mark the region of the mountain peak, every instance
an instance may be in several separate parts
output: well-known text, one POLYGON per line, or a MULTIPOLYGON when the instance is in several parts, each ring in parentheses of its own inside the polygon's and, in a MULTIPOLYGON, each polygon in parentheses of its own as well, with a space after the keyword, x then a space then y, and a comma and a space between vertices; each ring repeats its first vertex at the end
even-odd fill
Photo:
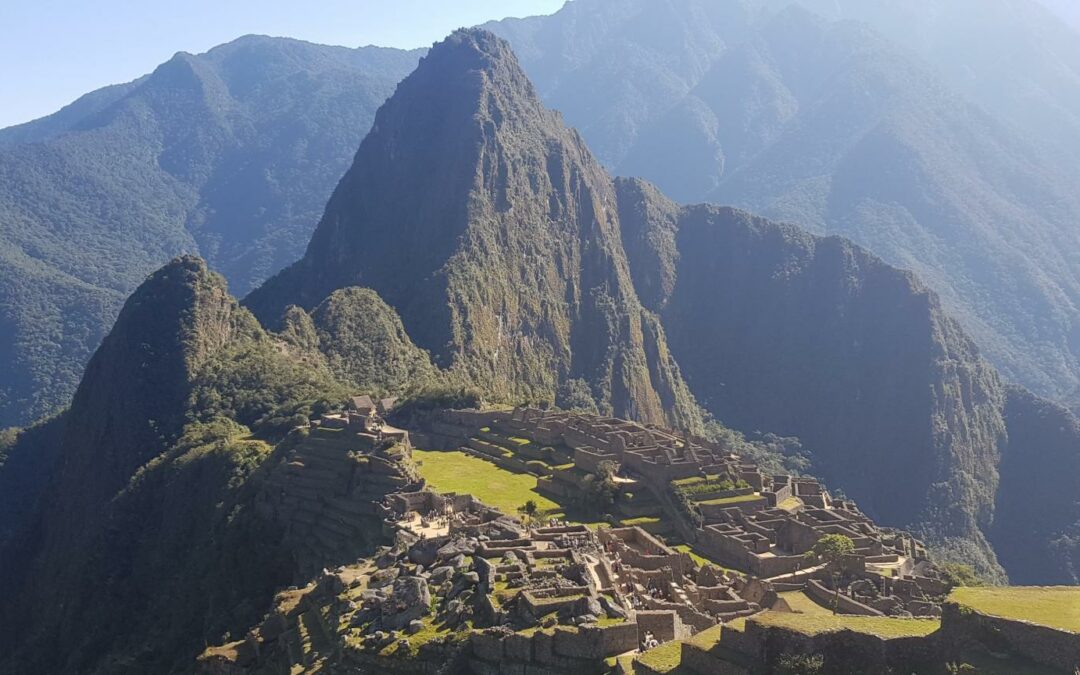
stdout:
POLYGON ((664 348, 662 330, 641 308, 621 243, 614 184, 578 135, 542 103, 507 42, 481 29, 459 30, 433 48, 377 114, 375 124, 332 197, 303 259, 247 298, 247 303, 260 318, 277 326, 283 310, 291 303, 310 310, 339 288, 369 287, 398 313, 410 338, 440 364, 496 400, 558 402, 587 384, 597 409, 653 422, 677 421, 693 428, 701 424, 699 412, 664 348))
POLYGON ((525 73, 510 45, 507 41, 481 28, 458 29, 442 42, 436 43, 423 59, 412 78, 430 85, 433 80, 452 84, 454 89, 440 93, 450 93, 455 98, 471 92, 479 113, 493 114, 497 119, 517 111, 530 113, 549 112, 543 105, 532 83, 525 73))

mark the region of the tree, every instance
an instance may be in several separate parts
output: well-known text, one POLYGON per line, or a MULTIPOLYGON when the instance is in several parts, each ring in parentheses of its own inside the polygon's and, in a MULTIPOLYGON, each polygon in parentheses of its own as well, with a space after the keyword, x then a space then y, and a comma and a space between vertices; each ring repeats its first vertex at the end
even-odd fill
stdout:
POLYGON ((538 512, 538 506, 536 502, 530 499, 523 504, 517 511, 522 515, 527 527, 531 530, 532 523, 538 512))
POLYGON ((841 572, 840 564, 844 557, 855 551, 855 545, 851 538, 840 534, 827 534, 819 539, 812 549, 805 554, 807 558, 815 560, 825 564, 832 574, 834 590, 833 613, 837 615, 841 572))
POLYGON ((962 586, 978 586, 983 585, 983 581, 979 577, 972 566, 960 563, 945 563, 939 566, 941 573, 942 579, 949 585, 950 589, 962 586))

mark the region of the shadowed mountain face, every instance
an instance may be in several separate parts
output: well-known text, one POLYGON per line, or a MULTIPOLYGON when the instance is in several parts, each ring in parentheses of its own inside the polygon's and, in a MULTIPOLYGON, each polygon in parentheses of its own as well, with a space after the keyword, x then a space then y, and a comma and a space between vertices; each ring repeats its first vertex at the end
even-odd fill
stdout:
POLYGON ((986 571, 997 567, 982 530, 993 518, 999 454, 1007 434, 1001 412, 1005 398, 1001 381, 959 326, 942 312, 937 298, 909 274, 889 266, 843 238, 816 238, 794 227, 775 224, 736 210, 709 206, 679 207, 642 181, 619 180, 619 195, 624 237, 638 287, 667 330, 671 349, 700 403, 719 418, 739 429, 766 429, 799 436, 813 454, 815 473, 856 499, 862 508, 883 522, 909 526, 939 545, 959 538, 962 553, 986 571))
POLYGON ((68 413, 10 438, 0 438, 0 484, 6 509, 0 513, 0 573, 13 587, 0 610, 0 670, 7 672, 114 672, 122 666, 135 672, 164 672, 194 657, 208 635, 238 629, 259 616, 273 591, 292 580, 289 554, 280 544, 281 531, 255 513, 251 502, 252 478, 272 449, 258 438, 280 423, 287 428, 297 412, 310 415, 309 401, 346 396, 325 369, 294 361, 227 292, 224 280, 199 259, 184 256, 149 277, 126 302, 112 330, 92 358, 68 413))
POLYGON ((139 81, 94 92, 49 118, 0 131, 0 366, 0 426, 28 422, 67 403, 85 365, 127 296, 146 274, 181 252, 201 253, 242 294, 299 256, 325 202, 370 124, 375 110, 415 63, 419 54, 395 50, 330 48, 290 40, 247 37, 198 56, 179 54, 139 81))
POLYGON ((561 110, 616 174, 647 178, 680 202, 707 201, 734 205, 823 234, 842 234, 898 266, 918 272, 1005 375, 1047 396, 1080 404, 1080 202, 1073 187, 1080 178, 1080 39, 1033 0, 890 1, 884 0, 751 0, 716 2, 688 0, 660 3, 587 0, 571 3, 554 16, 497 22, 487 27, 510 40, 547 103, 561 110))
POLYGON ((339 185, 303 259, 251 295, 246 302, 264 322, 276 322, 289 303, 311 308, 335 289, 358 285, 370 287, 399 313, 409 335, 451 373, 479 386, 497 400, 558 400, 577 382, 586 382, 599 409, 654 422, 701 427, 697 409, 666 352, 662 328, 637 300, 621 245, 613 182, 558 114, 543 107, 506 43, 485 32, 460 32, 435 47, 377 115, 372 132, 362 143, 354 164, 339 185))

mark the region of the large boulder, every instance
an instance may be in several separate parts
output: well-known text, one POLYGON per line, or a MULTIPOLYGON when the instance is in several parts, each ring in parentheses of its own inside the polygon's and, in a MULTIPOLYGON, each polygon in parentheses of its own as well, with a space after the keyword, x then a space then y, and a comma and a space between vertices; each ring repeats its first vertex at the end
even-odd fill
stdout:
POLYGON ((393 583, 392 591, 381 607, 383 624, 386 628, 399 629, 405 628, 409 623, 431 613, 431 595, 427 583, 423 578, 411 576, 397 578, 393 583))

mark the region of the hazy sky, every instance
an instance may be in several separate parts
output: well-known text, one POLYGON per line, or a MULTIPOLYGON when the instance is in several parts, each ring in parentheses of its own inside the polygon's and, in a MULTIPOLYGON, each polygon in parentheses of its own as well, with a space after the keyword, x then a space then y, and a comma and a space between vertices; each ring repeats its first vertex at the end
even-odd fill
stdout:
POLYGON ((294 37, 320 43, 354 46, 373 44, 406 48, 428 46, 454 29, 504 17, 549 14, 562 7, 563 0, 51 0, 0 0, 0 128, 49 114, 87 92, 105 85, 128 81, 148 72, 178 51, 197 53, 249 33, 294 37))

